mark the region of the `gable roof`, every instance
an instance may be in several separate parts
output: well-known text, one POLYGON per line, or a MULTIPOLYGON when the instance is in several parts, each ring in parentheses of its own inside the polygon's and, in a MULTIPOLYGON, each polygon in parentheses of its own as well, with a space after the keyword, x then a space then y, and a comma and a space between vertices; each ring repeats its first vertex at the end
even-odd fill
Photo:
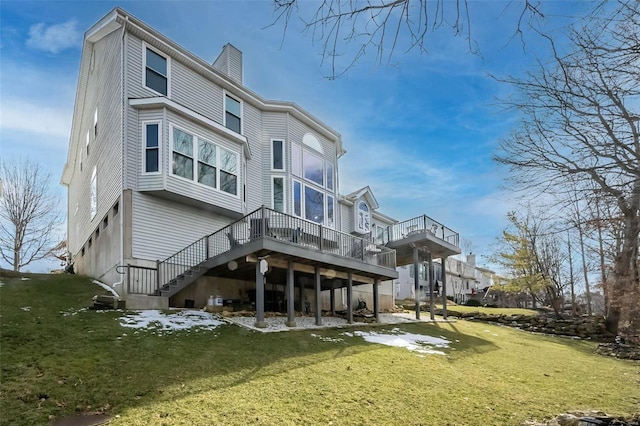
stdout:
POLYGON ((375 210, 379 208, 379 204, 374 196, 372 191, 368 185, 344 196, 348 201, 354 202, 360 199, 364 199, 372 210, 375 210))

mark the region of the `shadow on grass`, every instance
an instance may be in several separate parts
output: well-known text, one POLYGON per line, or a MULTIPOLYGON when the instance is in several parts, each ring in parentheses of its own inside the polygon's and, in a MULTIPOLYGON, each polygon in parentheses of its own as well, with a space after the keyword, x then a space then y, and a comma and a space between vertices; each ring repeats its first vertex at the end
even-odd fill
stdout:
MULTIPOLYGON (((160 336, 149 330, 137 330, 120 327, 119 320, 123 313, 112 311, 102 313, 85 310, 94 294, 106 294, 105 290, 93 284, 89 278, 69 275, 31 275, 29 280, 3 278, 3 285, 0 289, 2 366, 0 371, 1 409, 3 413, 0 424, 45 424, 50 416, 61 417, 80 412, 121 412, 129 408, 200 392, 199 378, 216 378, 205 382, 207 389, 223 389, 247 383, 253 380, 376 349, 375 345, 354 341, 338 346, 311 336, 309 332, 261 333, 230 325, 221 326, 213 331, 178 331, 160 336)), ((328 330, 319 330, 316 334, 333 333, 328 330)))

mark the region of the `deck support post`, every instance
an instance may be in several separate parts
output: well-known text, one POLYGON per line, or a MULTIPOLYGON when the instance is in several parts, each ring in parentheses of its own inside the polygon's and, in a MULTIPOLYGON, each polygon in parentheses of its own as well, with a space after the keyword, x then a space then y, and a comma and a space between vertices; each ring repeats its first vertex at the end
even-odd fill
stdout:
POLYGON ((353 285, 352 272, 350 271, 348 272, 347 287, 347 320, 349 324, 353 324, 353 285))
POLYGON ((315 278, 314 282, 315 296, 315 323, 318 327, 322 325, 321 310, 321 280, 320 269, 317 265, 315 268, 315 278))
POLYGON ((434 290, 435 280, 433 268, 433 259, 430 251, 427 255, 428 266, 427 270, 430 300, 430 319, 433 321, 435 318, 434 311, 435 313, 435 305, 434 290))
POLYGON ((287 310, 287 317, 286 326, 291 327, 295 327, 296 325, 295 319, 294 302, 294 275, 293 262, 290 258, 287 263, 286 288, 287 310))
POLYGON ((373 287, 373 305, 374 317, 376 322, 379 322, 379 291, 380 279, 378 278, 374 280, 373 287))
POLYGON ((261 262, 259 260, 256 264, 256 318, 255 327, 260 328, 266 328, 267 324, 264 320, 264 276, 260 270, 260 266, 261 262))
POLYGON ((305 278, 303 279, 299 279, 298 296, 298 300, 299 308, 302 313, 305 313, 304 296, 304 279, 307 279, 305 278))
POLYGON ((447 295, 446 288, 446 257, 442 257, 444 258, 441 258, 442 266, 442 283, 441 287, 442 295, 443 313, 443 317, 446 321, 447 319, 447 298, 446 293, 447 295))
POLYGON ((336 297, 335 296, 335 289, 333 288, 331 288, 330 293, 330 305, 331 315, 334 316, 335 316, 336 311, 335 308, 336 297))
POLYGON ((419 253, 417 247, 413 247, 413 257, 414 279, 414 285, 415 307, 415 315, 417 320, 421 319, 420 318, 420 300, 419 277, 419 253))

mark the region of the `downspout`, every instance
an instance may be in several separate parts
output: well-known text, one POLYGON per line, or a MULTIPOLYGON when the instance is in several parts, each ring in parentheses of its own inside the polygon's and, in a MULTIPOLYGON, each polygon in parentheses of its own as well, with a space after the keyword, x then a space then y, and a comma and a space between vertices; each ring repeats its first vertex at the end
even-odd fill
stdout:
MULTIPOLYGON (((125 75, 124 54, 125 50, 125 39, 126 25, 129 19, 127 15, 122 27, 121 42, 121 50, 120 54, 121 64, 121 145, 121 168, 122 172, 121 189, 118 203, 120 207, 119 221, 120 231, 120 266, 124 265, 124 207, 124 201, 123 192, 125 185, 126 170, 125 169, 126 164, 125 157, 125 116, 124 112, 125 96, 125 84, 126 80, 125 75)), ((126 277, 123 275, 121 280, 113 285, 114 289, 117 287, 121 288, 119 294, 124 295, 128 295, 128 289, 123 287, 126 277)))

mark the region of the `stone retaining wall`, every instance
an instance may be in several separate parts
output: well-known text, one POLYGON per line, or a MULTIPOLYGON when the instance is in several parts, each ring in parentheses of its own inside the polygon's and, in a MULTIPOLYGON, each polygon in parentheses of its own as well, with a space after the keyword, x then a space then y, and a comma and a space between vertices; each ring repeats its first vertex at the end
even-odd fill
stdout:
MULTIPOLYGON (((533 316, 519 315, 486 314, 478 312, 469 313, 456 311, 454 307, 448 310, 448 315, 468 320, 480 321, 501 324, 507 326, 514 327, 533 332, 573 337, 586 338, 598 341, 611 341, 615 336, 606 331, 604 317, 600 316, 581 316, 559 319, 554 316, 544 315, 533 316)), ((437 309, 436 314, 441 315, 442 311, 437 309)))

